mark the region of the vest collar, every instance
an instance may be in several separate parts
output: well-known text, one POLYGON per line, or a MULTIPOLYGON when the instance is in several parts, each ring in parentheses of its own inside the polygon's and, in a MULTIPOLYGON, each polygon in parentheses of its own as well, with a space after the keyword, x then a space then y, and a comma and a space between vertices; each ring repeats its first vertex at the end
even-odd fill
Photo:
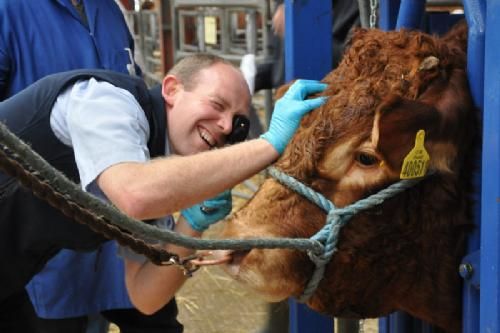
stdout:
POLYGON ((166 151, 166 124, 165 103, 163 97, 161 93, 161 85, 157 85, 149 90, 151 98, 152 106, 152 110, 151 114, 153 118, 153 125, 150 129, 150 137, 148 142, 148 146, 152 157, 159 156, 164 156, 166 151))

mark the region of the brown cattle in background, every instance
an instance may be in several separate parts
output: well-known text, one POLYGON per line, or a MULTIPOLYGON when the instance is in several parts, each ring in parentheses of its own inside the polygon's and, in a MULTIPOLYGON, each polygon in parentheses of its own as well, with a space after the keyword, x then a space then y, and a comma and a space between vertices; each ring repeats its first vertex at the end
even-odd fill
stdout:
MULTIPOLYGON (((354 216, 340 232, 338 247, 318 288, 307 304, 317 311, 335 316, 359 318, 384 316, 396 310, 402 310, 451 332, 459 332, 461 327, 461 281, 457 269, 464 252, 467 234, 472 228, 471 210, 472 174, 475 151, 477 114, 472 104, 465 70, 467 28, 463 24, 441 39, 417 31, 384 32, 377 30, 358 30, 339 67, 324 78, 329 88, 321 95, 330 96, 328 102, 304 118, 297 133, 275 166, 321 193, 339 207, 348 205, 398 181, 404 158, 414 145, 417 131, 424 128, 426 135, 425 146, 431 158, 429 168, 433 173, 415 186, 374 208, 354 216)), ((311 237, 325 224, 325 213, 314 204, 272 179, 268 179, 249 203, 229 220, 222 236, 226 238, 281 237, 311 237)), ((234 278, 275 301, 300 296, 314 269, 314 265, 305 253, 291 250, 254 250, 246 252, 232 252, 233 259, 225 268, 234 278)))

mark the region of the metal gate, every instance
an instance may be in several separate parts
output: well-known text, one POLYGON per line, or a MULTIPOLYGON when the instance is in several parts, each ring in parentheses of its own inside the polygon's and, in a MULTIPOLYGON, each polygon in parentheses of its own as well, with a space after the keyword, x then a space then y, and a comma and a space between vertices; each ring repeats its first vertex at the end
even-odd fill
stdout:
POLYGON ((269 1, 264 0, 171 0, 174 43, 174 57, 176 61, 187 55, 198 52, 210 52, 239 63, 242 56, 248 53, 255 54, 257 61, 261 61, 269 56, 269 42, 271 34, 269 1))

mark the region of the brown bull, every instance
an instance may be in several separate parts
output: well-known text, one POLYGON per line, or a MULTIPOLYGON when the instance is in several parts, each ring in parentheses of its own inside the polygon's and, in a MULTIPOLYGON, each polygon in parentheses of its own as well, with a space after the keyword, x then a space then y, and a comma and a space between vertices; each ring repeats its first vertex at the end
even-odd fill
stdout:
MULTIPOLYGON (((330 97, 327 103, 304 118, 297 133, 275 166, 321 193, 339 207, 343 207, 399 181, 404 158, 414 148, 417 131, 425 129, 425 147, 430 157, 428 176, 415 186, 375 207, 354 216, 340 232, 337 251, 326 268, 324 277, 316 291, 307 303, 313 309, 330 315, 359 318, 383 316, 397 310, 402 310, 451 332, 459 332, 461 325, 461 284, 458 267, 464 251, 467 234, 471 229, 471 178, 476 137, 476 112, 472 104, 465 70, 467 29, 463 24, 441 39, 423 33, 406 31, 390 32, 358 30, 339 67, 323 79, 329 86, 323 94, 330 97)), ((249 203, 229 220, 222 236, 226 238, 284 237, 310 237, 323 227, 326 218, 323 210, 273 179, 268 179, 249 203)), ((305 253, 291 250, 255 250, 232 253, 232 261, 226 265, 227 272, 242 283, 275 301, 301 295, 314 270, 314 265, 305 253)))

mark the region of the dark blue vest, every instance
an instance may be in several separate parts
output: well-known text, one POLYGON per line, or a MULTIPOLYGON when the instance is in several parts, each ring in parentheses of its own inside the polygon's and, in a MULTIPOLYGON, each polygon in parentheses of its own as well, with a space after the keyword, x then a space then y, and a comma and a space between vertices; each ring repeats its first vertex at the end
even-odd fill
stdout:
MULTIPOLYGON (((19 185, 16 180, 0 172, 0 303, 11 294, 22 289, 35 273, 39 271, 48 260, 62 248, 78 250, 93 250, 105 239, 92 231, 86 226, 70 220, 57 210, 35 196, 28 190, 19 185)), ((165 154, 166 119, 164 103, 159 86, 149 90, 141 79, 127 75, 104 70, 78 70, 51 75, 45 77, 14 96, 0 103, 0 120, 6 124, 10 130, 28 144, 53 166, 75 182, 80 182, 72 148, 65 145, 56 138, 50 127, 50 114, 58 96, 66 88, 78 80, 93 78, 102 81, 106 81, 118 87, 128 90, 135 98, 144 110, 150 126, 150 135, 148 146, 152 157, 165 154)))

